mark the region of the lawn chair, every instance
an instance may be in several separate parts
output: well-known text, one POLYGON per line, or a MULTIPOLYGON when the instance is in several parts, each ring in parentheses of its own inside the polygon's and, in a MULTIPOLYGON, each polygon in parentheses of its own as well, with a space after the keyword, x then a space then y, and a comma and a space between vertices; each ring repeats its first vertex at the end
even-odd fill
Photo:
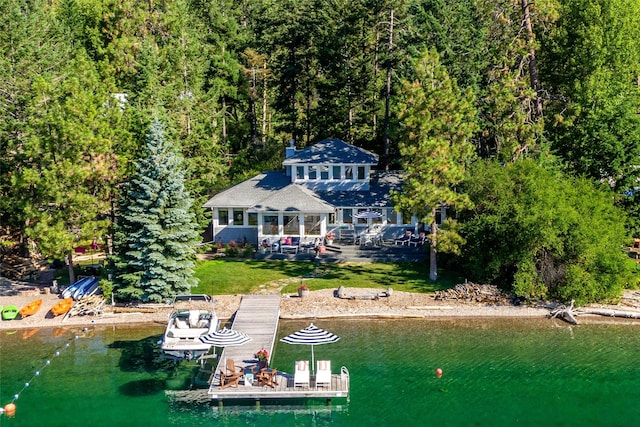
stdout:
POLYGON ((316 389, 320 386, 326 386, 331 388, 331 360, 318 360, 317 363, 316 379, 315 383, 316 389))
POLYGON ((301 386, 309 386, 310 377, 309 368, 309 360, 302 360, 300 361, 296 361, 295 364, 294 383, 294 387, 301 386))

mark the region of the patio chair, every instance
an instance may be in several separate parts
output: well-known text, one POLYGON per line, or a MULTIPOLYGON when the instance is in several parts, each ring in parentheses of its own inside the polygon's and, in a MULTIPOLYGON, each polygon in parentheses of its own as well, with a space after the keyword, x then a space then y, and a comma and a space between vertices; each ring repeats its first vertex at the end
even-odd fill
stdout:
POLYGON ((258 385, 262 385, 267 386, 273 388, 278 385, 277 378, 277 369, 272 369, 268 371, 267 369, 261 369, 257 375, 258 385))
POLYGON ((411 239, 412 235, 412 232, 409 230, 407 230, 403 236, 394 240, 395 245, 403 245, 408 244, 411 239))
POLYGON ((228 387, 232 386, 236 388, 239 386, 239 381, 241 377, 241 375, 240 374, 230 375, 225 374, 225 372, 221 370, 219 370, 220 376, 220 385, 221 389, 224 389, 228 387))
POLYGON ((241 376, 244 372, 243 368, 234 366, 236 365, 233 359, 226 359, 226 375, 229 376, 234 376, 236 375, 241 376))
POLYGON ((265 250, 263 251, 268 251, 272 253, 278 250, 278 246, 277 244, 273 242, 268 238, 264 238, 261 243, 261 247, 265 250))
POLYGON ((426 241, 427 237, 425 232, 420 232, 419 235, 414 237, 412 236, 407 244, 409 245, 407 246, 413 246, 415 247, 424 245, 425 241, 426 241))
POLYGON ((300 240, 300 236, 294 236, 292 237, 287 237, 285 240, 284 244, 281 245, 281 250, 283 253, 287 252, 292 251, 297 254, 299 249, 300 240))
POLYGON ((320 386, 326 386, 331 388, 331 360, 318 360, 317 363, 316 380, 315 382, 316 388, 320 386))
POLYGON ((294 387, 301 386, 309 386, 310 377, 309 368, 309 360, 301 360, 295 362, 294 385, 294 387))

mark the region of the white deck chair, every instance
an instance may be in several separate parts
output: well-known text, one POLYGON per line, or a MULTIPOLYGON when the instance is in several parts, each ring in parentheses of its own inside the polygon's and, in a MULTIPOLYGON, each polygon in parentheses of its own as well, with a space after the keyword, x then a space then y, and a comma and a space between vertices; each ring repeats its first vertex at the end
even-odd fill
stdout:
POLYGON ((316 382, 315 380, 316 389, 319 386, 326 386, 331 388, 331 360, 317 360, 316 382))
POLYGON ((295 362, 294 385, 294 387, 299 386, 309 386, 310 377, 309 368, 309 360, 301 360, 295 362))

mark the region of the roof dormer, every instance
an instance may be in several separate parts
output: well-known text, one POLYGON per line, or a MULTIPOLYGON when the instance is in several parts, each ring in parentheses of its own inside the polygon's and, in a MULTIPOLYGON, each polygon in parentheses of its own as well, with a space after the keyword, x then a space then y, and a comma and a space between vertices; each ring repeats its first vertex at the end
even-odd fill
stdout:
POLYGON ((292 140, 286 152, 286 157, 283 162, 287 175, 291 177, 291 182, 299 184, 311 189, 321 191, 346 190, 357 191, 369 189, 369 181, 372 167, 378 165, 378 156, 368 151, 337 139, 326 139, 302 150, 296 150, 292 140))

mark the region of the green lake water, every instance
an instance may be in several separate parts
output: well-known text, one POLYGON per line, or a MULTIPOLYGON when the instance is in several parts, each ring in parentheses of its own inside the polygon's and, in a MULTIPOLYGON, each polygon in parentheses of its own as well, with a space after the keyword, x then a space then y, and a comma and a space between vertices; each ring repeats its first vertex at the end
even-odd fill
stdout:
MULTIPOLYGON (((157 342, 164 329, 156 326, 102 327, 63 330, 41 329, 28 338, 25 331, 0 331, 0 406, 6 405, 18 394, 16 417, 0 416, 0 426, 227 426, 276 425, 281 426, 368 425, 417 426, 627 426, 640 424, 640 325, 613 324, 570 326, 562 321, 521 319, 443 319, 378 320, 347 320, 318 321, 314 324, 342 337, 337 343, 315 347, 316 358, 331 360, 334 373, 346 365, 351 375, 351 399, 334 399, 328 407, 324 401, 262 403, 258 408, 254 405, 215 405, 174 401, 167 391, 188 388, 196 362, 183 363, 176 367, 157 358, 157 342), (437 367, 443 369, 442 379, 435 376, 437 367)), ((277 342, 271 366, 291 373, 295 359, 310 359, 310 347, 277 342)), ((281 321, 277 339, 308 325, 308 322, 281 321)))

